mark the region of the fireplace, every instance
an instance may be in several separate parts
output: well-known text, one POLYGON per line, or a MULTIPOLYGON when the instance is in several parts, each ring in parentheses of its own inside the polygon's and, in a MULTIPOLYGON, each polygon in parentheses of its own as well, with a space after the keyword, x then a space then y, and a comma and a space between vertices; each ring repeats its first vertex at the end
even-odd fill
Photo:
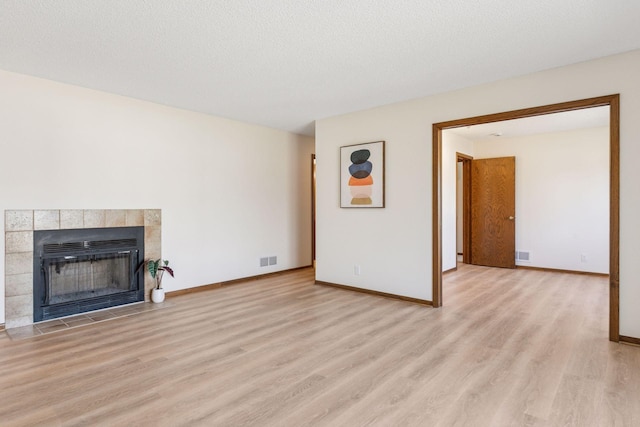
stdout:
POLYGON ((34 322, 46 320, 111 307, 144 300, 144 284, 143 271, 137 267, 144 261, 144 227, 114 227, 107 228, 71 229, 34 231, 33 280, 34 322))

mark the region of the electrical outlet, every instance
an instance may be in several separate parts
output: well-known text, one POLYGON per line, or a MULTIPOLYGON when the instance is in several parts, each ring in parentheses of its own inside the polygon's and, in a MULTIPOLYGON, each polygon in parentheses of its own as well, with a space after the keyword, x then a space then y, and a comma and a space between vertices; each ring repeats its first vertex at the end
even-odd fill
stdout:
POLYGON ((588 262, 588 258, 586 254, 581 254, 581 261, 582 263, 586 263, 588 262))
POLYGON ((361 274, 361 270, 359 265, 354 265, 354 275, 359 275, 361 274))

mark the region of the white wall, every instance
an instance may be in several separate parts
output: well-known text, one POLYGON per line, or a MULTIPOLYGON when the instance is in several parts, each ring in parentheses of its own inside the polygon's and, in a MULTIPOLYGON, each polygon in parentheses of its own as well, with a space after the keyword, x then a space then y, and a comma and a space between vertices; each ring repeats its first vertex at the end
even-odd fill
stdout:
POLYGON ((432 124, 456 119, 617 93, 621 94, 621 119, 620 310, 620 334, 640 338, 640 311, 636 308, 640 297, 640 263, 636 262, 640 249, 640 227, 636 226, 640 211, 640 192, 636 190, 640 177, 640 169, 633 164, 640 154, 640 129, 635 125, 640 112, 640 50, 489 84, 320 120, 316 124, 316 143, 318 192, 317 221, 317 279, 330 282, 430 300, 432 296, 431 269, 432 252, 431 248, 432 124), (387 141, 386 148, 386 208, 373 210, 351 210, 339 208, 339 146, 383 139, 387 141), (353 266, 356 262, 361 265, 361 276, 353 275, 353 266))
POLYGON ((459 135, 444 131, 442 138, 442 246, 442 270, 446 271, 457 267, 457 262, 457 171, 457 153, 461 153, 470 156, 474 156, 473 147, 473 142, 459 135))
MULTIPOLYGON (((0 213, 7 209, 94 209, 161 208, 163 216, 163 257, 170 259, 177 276, 163 283, 169 291, 303 266, 311 265, 311 155, 314 149, 313 138, 201 114, 12 73, 0 70, 0 213), (277 266, 259 268, 259 257, 278 255, 277 266)), ((3 302, 0 306, 0 323, 5 322, 3 302)), ((4 277, 4 264, 0 263, 0 278, 4 277)), ((2 278, 0 294, 4 296, 4 282, 2 278)), ((4 256, 4 242, 2 238, 0 252, 4 256)))
POLYGON ((609 273, 609 127, 596 128, 512 138, 500 138, 474 142, 474 159, 516 156, 516 251, 530 251, 530 262, 516 262, 520 265, 600 273, 609 273), (582 262, 582 255, 586 255, 586 261, 582 262))

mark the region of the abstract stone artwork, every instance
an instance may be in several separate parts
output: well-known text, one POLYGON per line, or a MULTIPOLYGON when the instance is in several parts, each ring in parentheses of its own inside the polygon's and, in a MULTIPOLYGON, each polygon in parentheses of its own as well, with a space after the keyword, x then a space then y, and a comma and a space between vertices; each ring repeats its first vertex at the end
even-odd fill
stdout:
POLYGON ((372 207, 384 207, 384 140, 375 142, 341 147, 341 207, 367 208, 372 207))

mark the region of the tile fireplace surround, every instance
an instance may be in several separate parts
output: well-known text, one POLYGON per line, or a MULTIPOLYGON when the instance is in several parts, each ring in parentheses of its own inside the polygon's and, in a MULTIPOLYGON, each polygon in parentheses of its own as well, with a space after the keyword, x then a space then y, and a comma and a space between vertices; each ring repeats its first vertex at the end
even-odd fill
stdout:
MULTIPOLYGON (((5 325, 7 329, 33 324, 33 230, 100 228, 132 226, 145 226, 145 258, 161 258, 161 209, 121 209, 118 210, 5 210, 5 325)), ((145 277, 145 300, 148 300, 154 283, 147 273, 145 277)))

